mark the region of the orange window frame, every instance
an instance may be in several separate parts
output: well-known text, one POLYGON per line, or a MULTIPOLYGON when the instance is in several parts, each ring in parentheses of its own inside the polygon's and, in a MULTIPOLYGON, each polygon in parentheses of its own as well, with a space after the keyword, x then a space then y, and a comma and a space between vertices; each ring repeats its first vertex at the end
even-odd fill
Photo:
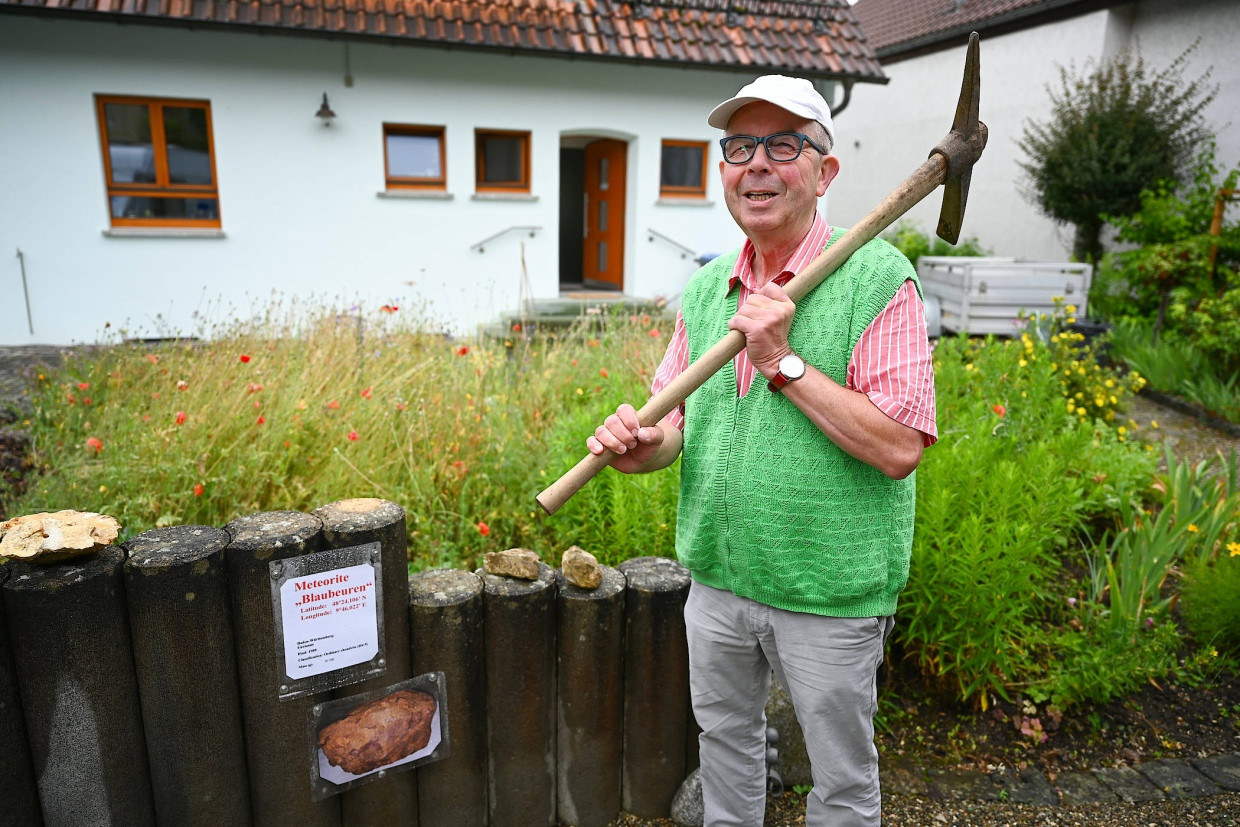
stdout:
POLYGON ((216 200, 216 215, 221 215, 214 147, 213 128, 209 101, 197 100, 111 95, 96 95, 96 112, 103 156, 108 213, 113 227, 174 227, 217 228, 221 227, 221 218, 202 219, 184 218, 126 218, 113 216, 112 199, 118 197, 145 197, 208 198, 216 200), (156 181, 152 183, 114 182, 111 165, 111 150, 109 141, 105 105, 110 104, 146 105, 150 110, 151 141, 155 167, 156 181), (170 182, 163 114, 164 107, 197 108, 204 110, 205 116, 212 185, 174 184, 170 182))
POLYGON ((383 123, 383 140, 384 155, 385 181, 386 189, 419 189, 446 190, 446 149, 445 140, 446 126, 427 126, 383 123), (435 177, 395 176, 391 174, 388 155, 388 138, 392 135, 407 135, 437 138, 440 175, 435 177))
POLYGON ((708 142, 683 140, 663 139, 661 146, 660 169, 660 196, 674 198, 705 198, 707 182, 707 168, 709 149, 708 142), (662 153, 670 147, 683 147, 701 150, 701 157, 700 186, 692 187, 665 184, 662 179, 662 153))
POLYGON ((530 151, 531 133, 527 131, 475 130, 476 190, 480 192, 529 192, 531 188, 530 183, 530 151), (514 139, 520 141, 520 177, 515 181, 487 182, 486 177, 484 141, 495 138, 514 139))

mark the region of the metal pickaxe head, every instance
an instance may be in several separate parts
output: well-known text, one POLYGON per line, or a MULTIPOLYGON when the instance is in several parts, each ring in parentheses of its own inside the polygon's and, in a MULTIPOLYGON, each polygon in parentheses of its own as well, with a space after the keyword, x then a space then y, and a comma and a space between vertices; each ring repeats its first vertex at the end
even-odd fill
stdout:
POLYGON ((980 85, 979 34, 973 31, 969 38, 963 82, 951 131, 932 151, 943 156, 947 163, 947 176, 944 186, 944 197, 936 233, 951 244, 957 244, 960 235, 973 166, 979 158, 987 142, 988 132, 986 125, 979 121, 980 85))

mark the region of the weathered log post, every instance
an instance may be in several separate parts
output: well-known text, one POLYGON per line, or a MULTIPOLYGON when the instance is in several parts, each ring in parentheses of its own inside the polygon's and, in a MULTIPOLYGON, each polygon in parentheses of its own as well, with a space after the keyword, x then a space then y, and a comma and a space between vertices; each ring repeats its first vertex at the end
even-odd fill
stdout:
POLYGON ((123 568, 137 676, 157 816, 161 824, 196 825, 250 825, 251 817, 237 673, 224 553, 230 539, 226 532, 209 526, 180 526, 151 530, 124 543, 128 556, 123 568))
POLYGON ((300 827, 340 827, 339 797, 329 797, 317 802, 313 799, 309 768, 308 723, 311 709, 316 702, 331 699, 328 692, 280 701, 277 671, 284 656, 277 646, 271 587, 271 564, 322 549, 322 522, 313 515, 292 511, 274 511, 242 516, 224 527, 231 538, 226 554, 242 705, 253 817, 257 826, 296 824, 300 827))
POLYGON ((614 568, 602 567, 601 585, 593 589, 579 587, 566 580, 563 570, 555 572, 558 590, 557 681, 557 798, 560 821, 578 827, 607 827, 621 810, 621 769, 624 721, 624 697, 623 686, 625 577, 614 568))
POLYGON ((11 575, 2 588, 24 714, 45 826, 93 824, 137 827, 156 823, 121 570, 125 552, 119 547, 106 547, 89 555, 54 564, 13 563, 11 575))
POLYGON ((688 570, 674 560, 657 557, 639 557, 621 563, 619 569, 627 578, 624 703, 625 729, 623 784, 623 808, 632 814, 650 818, 668 817, 675 793, 686 775, 686 747, 689 711, 688 655, 683 612, 691 580, 688 570))
POLYGON ((444 673, 450 756, 447 760, 427 764, 418 769, 419 814, 422 824, 461 827, 485 827, 487 820, 487 758, 486 683, 484 649, 482 580, 472 572, 448 569, 417 572, 409 578, 412 655, 415 673, 440 672, 444 673))
POLYGON ((538 579, 528 580, 477 572, 484 582, 485 654, 487 695, 489 786, 489 824, 493 827, 552 827, 556 820, 555 740, 555 663, 556 607, 553 569, 540 561, 538 579))
MULTIPOLYGON (((386 656, 385 674, 333 691, 333 697, 341 698, 383 688, 412 677, 408 607, 409 597, 405 509, 391 502, 373 498, 344 499, 322 506, 312 513, 322 521, 325 549, 340 549, 375 542, 380 543, 383 598, 383 616, 386 656)), ((403 827, 417 827, 419 822, 417 804, 417 772, 407 770, 347 791, 341 795, 342 821, 345 827, 368 825, 399 825, 403 827)))
MULTIPOLYGON (((5 612, 0 606, 0 744, 6 745, 0 751, 0 778, 5 779, 4 814, 14 827, 40 827, 42 823, 37 790, 10 643, 5 612)), ((8 566, 0 566, 0 590, 10 574, 8 566)))

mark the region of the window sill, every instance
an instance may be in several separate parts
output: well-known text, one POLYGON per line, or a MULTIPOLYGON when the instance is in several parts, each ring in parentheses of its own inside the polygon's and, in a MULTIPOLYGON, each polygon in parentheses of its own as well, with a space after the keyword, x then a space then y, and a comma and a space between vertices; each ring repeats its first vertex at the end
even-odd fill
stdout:
POLYGON ((448 191, 428 189, 424 190, 412 189, 390 189, 377 192, 377 197, 381 198, 427 200, 452 200, 455 196, 448 191))
POLYGON ((654 203, 658 206, 695 207, 714 207, 714 202, 705 198, 685 197, 661 197, 654 203))
POLYGON ((535 202, 539 200, 538 196, 533 194, 525 193, 489 192, 475 192, 471 197, 472 200, 479 201, 499 201, 522 202, 535 202))
POLYGON ((130 237, 153 238, 225 238, 224 230, 217 228, 161 227, 120 227, 107 229, 101 231, 105 237, 122 238, 130 237))

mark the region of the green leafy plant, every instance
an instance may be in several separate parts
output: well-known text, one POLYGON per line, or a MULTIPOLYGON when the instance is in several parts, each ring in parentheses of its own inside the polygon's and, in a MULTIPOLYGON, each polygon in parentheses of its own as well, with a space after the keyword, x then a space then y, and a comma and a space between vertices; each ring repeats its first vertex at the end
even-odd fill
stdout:
POLYGON ((1026 158, 1020 165, 1025 174, 1029 197, 1047 216, 1076 228, 1073 256, 1096 263, 1103 253, 1099 235, 1109 216, 1130 215, 1140 207, 1140 192, 1155 182, 1181 180, 1197 146, 1210 135, 1202 117, 1205 108, 1213 99, 1218 89, 1208 86, 1210 71, 1187 83, 1183 78, 1193 46, 1160 71, 1152 70, 1138 53, 1124 53, 1096 64, 1090 61, 1082 71, 1061 67, 1057 85, 1048 88, 1052 109, 1046 121, 1027 121, 1018 143, 1026 158))
POLYGON ((956 256, 975 257, 991 255, 990 251, 980 246, 976 238, 966 238, 953 245, 936 235, 929 235, 920 231, 916 226, 902 221, 886 233, 882 237, 898 249, 916 266, 922 256, 956 256))

